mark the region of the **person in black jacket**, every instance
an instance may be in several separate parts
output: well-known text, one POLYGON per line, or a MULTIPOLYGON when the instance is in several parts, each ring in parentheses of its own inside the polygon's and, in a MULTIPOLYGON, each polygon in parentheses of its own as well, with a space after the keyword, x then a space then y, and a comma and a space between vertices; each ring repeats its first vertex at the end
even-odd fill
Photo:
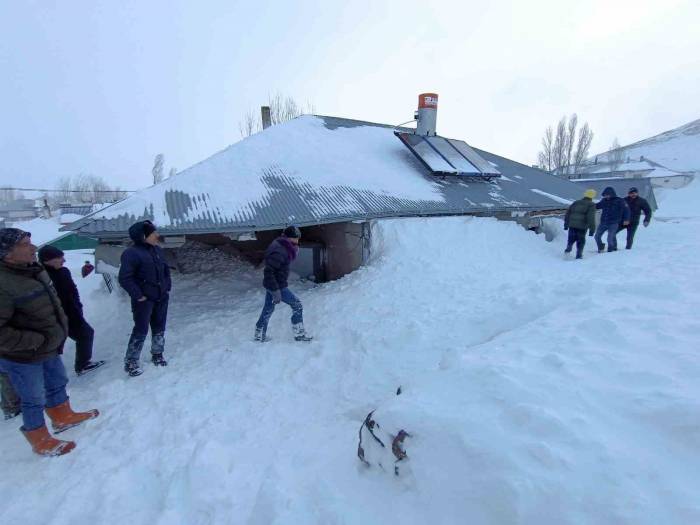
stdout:
POLYGON ((312 338, 306 334, 303 323, 303 310, 301 302, 288 288, 288 280, 291 262, 297 257, 299 240, 301 235, 300 229, 294 226, 289 226, 284 230, 282 235, 273 241, 267 248, 264 258, 265 263, 263 285, 266 291, 264 306, 256 324, 255 337, 256 341, 264 342, 269 340, 266 335, 268 323, 277 303, 284 302, 292 308, 292 315, 291 320, 295 341, 310 341, 312 338))
POLYGON ((621 228, 627 228, 627 234, 626 249, 631 249, 632 247, 635 234, 640 222, 642 212, 644 212, 644 219, 643 223, 644 227, 648 227, 652 216, 652 210, 647 200, 639 196, 637 187, 631 187, 628 193, 628 196, 624 199, 630 210, 631 217, 628 225, 621 228))
POLYGON ((75 341, 76 348, 74 368, 78 376, 104 365, 104 361, 91 361, 93 348, 94 331, 84 318, 83 309, 78 290, 72 278, 70 270, 64 266, 65 260, 63 251, 50 245, 45 245, 38 252, 39 260, 43 265, 51 279, 64 311, 68 319, 68 337, 75 341))
POLYGON ((131 377, 143 374, 139 362, 140 356, 150 325, 151 333, 151 359, 155 366, 166 366, 167 362, 163 356, 165 340, 165 332, 171 280, 169 267, 166 263, 162 249, 158 245, 160 238, 155 226, 150 220, 136 223, 129 228, 129 234, 134 244, 122 253, 119 274, 119 283, 130 296, 134 325, 125 356, 125 370, 131 377))

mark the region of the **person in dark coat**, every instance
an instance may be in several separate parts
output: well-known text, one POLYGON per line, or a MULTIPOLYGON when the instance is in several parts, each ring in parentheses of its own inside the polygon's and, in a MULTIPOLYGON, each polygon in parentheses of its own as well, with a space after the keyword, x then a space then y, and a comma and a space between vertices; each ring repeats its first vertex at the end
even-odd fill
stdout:
POLYGON ((644 214, 644 219, 643 223, 644 227, 648 227, 652 216, 652 210, 647 200, 639 196, 637 187, 631 187, 628 193, 628 196, 624 199, 630 210, 631 217, 628 225, 622 227, 627 230, 626 249, 631 250, 635 235, 640 222, 642 211, 644 214))
POLYGON ((74 369, 78 375, 97 369, 105 363, 104 361, 91 361, 93 348, 94 331, 84 318, 83 309, 78 290, 72 278, 70 270, 64 266, 65 260, 63 251, 50 245, 45 245, 38 251, 39 259, 50 277, 61 303, 63 309, 68 319, 68 337, 74 341, 76 346, 74 369))
POLYGON ((31 234, 16 228, 0 228, 0 373, 8 377, 20 399, 23 424, 20 429, 36 454, 47 456, 65 455, 76 447, 75 442, 55 439, 49 432, 45 422, 44 413, 50 417, 54 431, 60 432, 98 416, 99 411, 73 412, 66 388, 68 378, 59 351, 65 340, 68 329, 68 323, 59 299, 44 268, 36 260, 36 247, 31 242, 31 234))
POLYGON ((607 231, 608 252, 612 252, 617 250, 617 246, 616 235, 621 224, 627 226, 630 220, 630 212, 629 208, 624 200, 616 195, 614 188, 610 187, 606 187, 602 193, 603 198, 596 204, 596 208, 602 210, 600 223, 594 237, 597 244, 599 253, 605 252, 605 245, 602 241, 602 235, 607 231))
POLYGON ((596 194, 595 190, 589 189, 584 192, 584 197, 574 202, 568 209, 565 218, 564 225, 564 229, 568 231, 568 238, 565 253, 571 253, 574 243, 576 244, 576 258, 581 260, 586 239, 586 230, 589 230, 589 235, 593 237, 595 230, 595 221, 596 207, 592 200, 596 194))
POLYGON ((155 366, 166 366, 167 362, 163 356, 165 340, 165 332, 171 282, 170 269, 165 260, 163 251, 158 245, 160 237, 154 224, 149 220, 136 223, 129 228, 129 234, 134 244, 122 253, 119 274, 119 283, 130 296, 134 325, 125 356, 125 370, 131 377, 143 374, 139 362, 141 353, 150 325, 151 333, 151 360, 155 366))
POLYGON ((81 270, 81 274, 83 278, 87 277, 89 275, 94 271, 95 267, 89 262, 91 261, 85 261, 85 263, 82 267, 81 270))
POLYGON ((300 229, 294 226, 289 226, 283 231, 282 235, 273 241, 268 247, 265 253, 264 260, 265 265, 264 272, 263 285, 266 291, 263 309, 256 324, 255 337, 256 341, 264 342, 269 340, 266 334, 268 323, 277 304, 283 302, 289 305, 292 310, 291 322, 295 341, 310 341, 312 338, 306 334, 303 322, 303 308, 301 302, 288 288, 288 279, 290 271, 290 265, 295 259, 298 253, 298 246, 301 235, 300 229))

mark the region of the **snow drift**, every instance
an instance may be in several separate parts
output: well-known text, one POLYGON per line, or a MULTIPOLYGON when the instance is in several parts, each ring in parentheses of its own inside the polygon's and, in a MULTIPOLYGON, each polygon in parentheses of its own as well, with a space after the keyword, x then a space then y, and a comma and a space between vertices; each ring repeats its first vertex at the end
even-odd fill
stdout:
MULTIPOLYGON (((372 264, 338 281, 322 285, 292 283, 305 305, 306 325, 317 339, 307 346, 293 343, 286 307, 278 308, 269 326, 273 342, 261 345, 251 341, 262 298, 259 272, 250 268, 181 277, 175 282, 165 348, 171 365, 164 369, 150 367, 137 379, 126 378, 120 366, 131 323, 126 298, 104 294, 97 276, 79 280, 87 316, 96 328, 96 357, 110 362, 98 372, 70 380, 69 391, 76 407, 99 407, 101 417, 65 434, 79 446, 68 456, 46 460, 34 457, 17 430, 17 420, 0 425, 1 523, 88 524, 100 523, 161 524, 403 523, 540 524, 627 523, 699 523, 700 360, 698 356, 700 293, 699 213, 641 228, 634 250, 598 255, 590 241, 583 261, 564 260, 561 242, 549 243, 513 224, 478 218, 409 219, 378 222, 372 264), (376 409, 375 418, 388 431, 409 431, 400 473, 363 465, 356 456, 358 428, 369 411, 376 409)), ((675 193, 698 202, 698 184, 675 193)), ((75 276, 83 256, 71 258, 75 276)), ((73 358, 70 343, 64 360, 73 358)))

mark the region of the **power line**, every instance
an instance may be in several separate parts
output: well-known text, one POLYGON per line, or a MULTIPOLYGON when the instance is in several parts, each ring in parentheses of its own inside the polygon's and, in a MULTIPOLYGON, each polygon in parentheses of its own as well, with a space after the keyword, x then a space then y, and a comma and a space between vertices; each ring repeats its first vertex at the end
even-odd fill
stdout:
POLYGON ((15 191, 28 191, 45 192, 68 193, 89 193, 93 194, 98 193, 135 193, 137 190, 123 190, 119 189, 115 190, 69 190, 49 189, 27 188, 5 187, 0 187, 0 191, 4 190, 15 191))

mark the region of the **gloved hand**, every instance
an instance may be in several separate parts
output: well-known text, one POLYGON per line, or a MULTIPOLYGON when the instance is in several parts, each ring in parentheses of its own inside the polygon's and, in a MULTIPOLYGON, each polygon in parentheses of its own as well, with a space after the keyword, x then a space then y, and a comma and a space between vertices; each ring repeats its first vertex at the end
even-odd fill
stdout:
POLYGON ((279 304, 281 301, 281 291, 278 289, 271 292, 273 304, 279 304))
POLYGON ((643 224, 644 227, 648 227, 649 225, 649 221, 644 221, 643 224))
POLYGON ((594 230, 590 230, 589 233, 589 237, 590 237, 594 236, 594 232, 595 234, 594 230))
POLYGON ((564 226, 564 231, 567 231, 568 230, 568 226, 564 226))

